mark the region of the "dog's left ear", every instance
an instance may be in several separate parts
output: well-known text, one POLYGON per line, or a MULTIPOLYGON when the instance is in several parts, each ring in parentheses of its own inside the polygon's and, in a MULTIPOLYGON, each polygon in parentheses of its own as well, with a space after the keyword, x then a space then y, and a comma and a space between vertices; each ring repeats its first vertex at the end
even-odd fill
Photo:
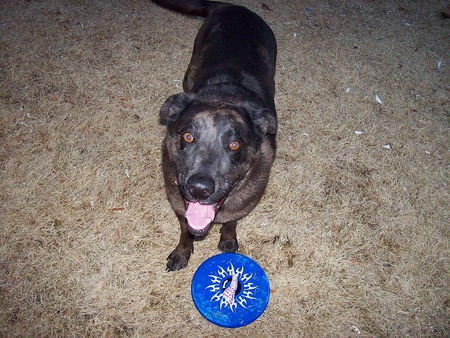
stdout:
POLYGON ((254 124, 261 129, 264 134, 268 133, 273 135, 277 133, 277 119, 276 114, 271 110, 267 108, 261 108, 257 109, 251 109, 250 112, 251 118, 254 124))
POLYGON ((171 122, 178 120, 179 115, 187 106, 191 101, 190 97, 184 93, 180 93, 171 96, 167 99, 160 110, 160 124, 166 125, 171 122))
POLYGON ((277 116, 276 112, 266 107, 262 107, 258 105, 251 101, 244 100, 241 104, 244 109, 248 112, 253 123, 262 133, 263 135, 267 133, 273 135, 277 133, 277 116))

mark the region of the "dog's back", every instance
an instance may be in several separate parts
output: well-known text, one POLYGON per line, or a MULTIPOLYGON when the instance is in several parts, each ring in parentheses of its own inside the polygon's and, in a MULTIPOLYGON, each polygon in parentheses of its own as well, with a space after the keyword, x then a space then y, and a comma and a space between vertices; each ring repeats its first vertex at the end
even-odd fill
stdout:
POLYGON ((254 92, 256 96, 264 100, 267 106, 275 113, 275 105, 273 101, 275 90, 275 84, 274 80, 277 49, 276 39, 270 27, 258 15, 244 7, 220 2, 197 0, 152 0, 161 6, 181 13, 205 17, 206 21, 199 30, 195 41, 193 53, 183 84, 185 92, 199 92, 203 86, 218 83, 234 82, 239 81, 243 87, 254 92), (224 73, 229 78, 224 78, 224 73), (222 77, 216 77, 219 73, 222 77))

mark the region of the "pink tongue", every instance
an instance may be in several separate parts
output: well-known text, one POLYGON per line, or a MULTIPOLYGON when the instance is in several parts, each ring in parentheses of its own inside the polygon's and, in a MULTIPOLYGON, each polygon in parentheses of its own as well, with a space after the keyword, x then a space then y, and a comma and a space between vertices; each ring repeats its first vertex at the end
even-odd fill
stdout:
POLYGON ((196 230, 202 230, 206 228, 215 218, 215 214, 214 205, 203 205, 197 202, 189 202, 186 211, 185 216, 190 227, 196 230))

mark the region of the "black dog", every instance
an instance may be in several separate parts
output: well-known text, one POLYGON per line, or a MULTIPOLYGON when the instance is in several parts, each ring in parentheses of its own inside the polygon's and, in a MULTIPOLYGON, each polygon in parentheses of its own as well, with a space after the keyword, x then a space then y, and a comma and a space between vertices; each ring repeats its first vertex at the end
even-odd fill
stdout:
POLYGON ((225 3, 197 0, 153 0, 160 5, 182 13, 201 16, 206 18, 197 35, 191 60, 185 75, 183 84, 184 92, 169 97, 160 110, 161 123, 167 125, 167 133, 163 143, 163 155, 162 160, 167 196, 180 222, 181 232, 179 244, 168 257, 167 270, 177 270, 185 267, 193 250, 193 240, 196 235, 205 236, 211 223, 222 224, 219 250, 231 252, 238 249, 236 234, 237 221, 248 214, 258 203, 264 192, 275 156, 277 121, 274 99, 275 86, 274 81, 276 58, 276 40, 270 27, 256 14, 243 7, 225 3))

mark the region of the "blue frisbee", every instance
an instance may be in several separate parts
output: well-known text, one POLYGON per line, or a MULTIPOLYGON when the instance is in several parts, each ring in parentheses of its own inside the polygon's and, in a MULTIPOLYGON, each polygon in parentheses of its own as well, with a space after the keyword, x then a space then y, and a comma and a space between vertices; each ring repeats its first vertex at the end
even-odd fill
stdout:
POLYGON ((191 292, 194 303, 201 315, 211 322, 222 327, 233 328, 244 326, 249 324, 256 320, 264 311, 268 303, 270 295, 270 288, 268 279, 262 268, 253 260, 243 255, 234 253, 223 253, 209 258, 199 266, 194 275, 191 286, 191 292))

